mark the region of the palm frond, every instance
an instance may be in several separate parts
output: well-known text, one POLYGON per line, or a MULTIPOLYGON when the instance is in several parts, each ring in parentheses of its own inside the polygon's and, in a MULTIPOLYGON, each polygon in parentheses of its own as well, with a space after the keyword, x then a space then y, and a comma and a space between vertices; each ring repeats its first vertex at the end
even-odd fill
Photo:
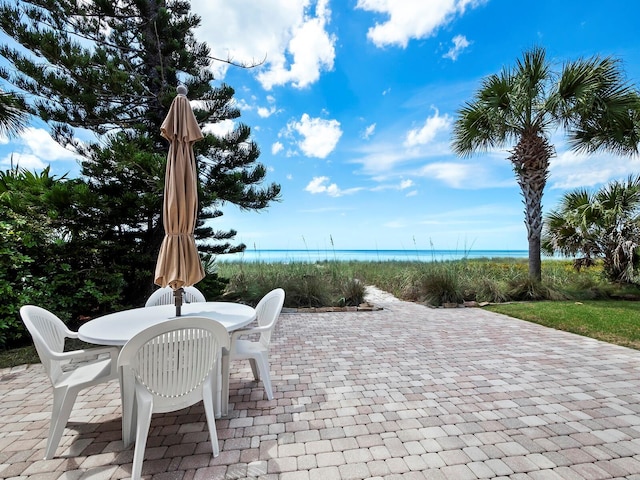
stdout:
POLYGON ((555 93, 553 108, 554 115, 569 132, 569 142, 573 150, 590 153, 604 149, 620 154, 637 154, 640 141, 640 128, 638 124, 640 105, 640 95, 624 77, 620 61, 612 57, 594 57, 589 59, 576 60, 565 65, 555 93))
POLYGON ((9 137, 16 136, 28 126, 29 115, 26 110, 24 102, 22 98, 12 93, 4 92, 0 91, 0 134, 9 137))
POLYGON ((544 91, 544 87, 550 77, 550 65, 546 58, 546 53, 544 49, 540 47, 536 47, 523 53, 522 59, 518 59, 514 75, 517 80, 518 88, 520 89, 520 93, 525 95, 530 101, 536 98, 544 91))

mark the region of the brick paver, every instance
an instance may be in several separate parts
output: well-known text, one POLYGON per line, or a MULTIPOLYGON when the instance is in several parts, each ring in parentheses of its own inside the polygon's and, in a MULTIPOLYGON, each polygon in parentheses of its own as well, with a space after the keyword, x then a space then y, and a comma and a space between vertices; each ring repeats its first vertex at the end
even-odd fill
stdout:
MULTIPOLYGON (((372 288, 369 299, 383 310, 368 312, 282 313, 275 335, 270 360, 275 399, 266 401, 261 384, 253 383, 248 363, 232 362, 229 417, 216 420, 222 454, 213 459, 202 406, 153 417, 143 470, 146 479, 165 480, 223 479, 427 479, 640 479, 640 352, 498 315, 481 309, 435 309, 398 300, 372 288)), ((41 364, 0 370, 0 478, 25 480, 120 479, 130 475, 133 450, 121 445, 119 387, 116 381, 84 391, 79 396, 54 460, 43 461, 52 395, 41 364)))

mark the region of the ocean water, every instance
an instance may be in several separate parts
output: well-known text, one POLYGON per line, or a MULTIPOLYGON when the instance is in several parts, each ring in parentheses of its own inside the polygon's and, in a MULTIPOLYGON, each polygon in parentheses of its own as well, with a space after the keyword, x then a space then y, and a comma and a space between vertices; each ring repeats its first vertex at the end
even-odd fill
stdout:
POLYGON ((312 263, 324 261, 414 261, 426 262, 484 258, 528 258, 528 250, 470 250, 466 251, 458 250, 276 250, 247 250, 242 253, 217 256, 217 260, 223 262, 252 262, 275 263, 307 262, 312 263))

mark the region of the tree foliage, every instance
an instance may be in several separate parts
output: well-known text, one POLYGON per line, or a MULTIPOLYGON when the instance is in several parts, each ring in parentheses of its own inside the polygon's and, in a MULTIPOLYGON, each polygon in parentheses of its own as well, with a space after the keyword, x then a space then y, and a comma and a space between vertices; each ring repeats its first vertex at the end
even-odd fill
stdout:
MULTIPOLYGON (((240 114, 233 101, 234 90, 226 84, 214 85, 208 45, 196 41, 192 31, 200 24, 200 18, 190 12, 190 2, 178 0, 131 0, 127 2, 58 0, 33 0, 0 2, 0 29, 12 40, 0 46, 0 54, 12 68, 0 68, 0 77, 25 97, 24 109, 50 124, 52 137, 79 157, 80 179, 58 179, 52 187, 61 202, 43 213, 43 219, 59 236, 54 244, 59 244, 83 259, 69 264, 73 275, 80 271, 102 272, 106 282, 97 281, 97 290, 121 294, 124 305, 139 305, 151 291, 156 258, 164 233, 160 216, 168 144, 160 135, 160 128, 179 83, 185 84, 194 103, 194 112, 201 126, 226 120, 237 120, 240 114), (124 282, 116 288, 112 275, 124 282)), ((204 140, 194 144, 200 181, 198 223, 195 234, 201 251, 209 255, 243 250, 246 246, 233 244, 235 230, 214 230, 205 221, 222 216, 221 206, 227 202, 243 209, 260 210, 279 198, 280 186, 264 183, 267 169, 258 162, 259 148, 252 140, 250 128, 240 123, 228 134, 222 137, 206 132, 204 140)), ((85 307, 90 312, 107 306, 95 300, 85 307)))
POLYGON ((640 140, 640 97, 637 91, 626 81, 619 61, 610 57, 594 57, 566 63, 557 71, 547 59, 544 48, 537 47, 524 52, 514 67, 506 67, 498 74, 491 75, 484 79, 474 98, 459 110, 454 126, 453 149, 462 156, 499 147, 511 147, 508 158, 511 163, 523 196, 529 249, 529 276, 537 282, 541 279, 542 198, 549 174, 549 161, 556 153, 550 139, 557 127, 565 130, 573 150, 591 152, 603 149, 626 154, 637 153, 640 140))
POLYGON ((592 265, 596 259, 603 258, 604 273, 609 280, 616 282, 633 282, 637 279, 638 251, 640 244, 640 176, 631 176, 625 182, 613 181, 593 193, 586 189, 578 189, 564 194, 558 208, 546 215, 542 247, 549 254, 559 253, 565 256, 576 257, 574 264, 577 268, 592 265))
POLYGON ((71 211, 88 192, 87 185, 80 181, 52 176, 48 167, 38 174, 18 168, 0 172, 0 291, 3 300, 0 304, 0 347, 23 342, 26 338, 25 331, 18 315, 20 306, 27 304, 45 305, 65 320, 72 326, 76 326, 82 317, 122 308, 121 294, 125 284, 122 272, 110 268, 95 261, 93 253, 80 240, 68 241, 76 236, 73 231, 76 227, 67 220, 75 214, 71 211))

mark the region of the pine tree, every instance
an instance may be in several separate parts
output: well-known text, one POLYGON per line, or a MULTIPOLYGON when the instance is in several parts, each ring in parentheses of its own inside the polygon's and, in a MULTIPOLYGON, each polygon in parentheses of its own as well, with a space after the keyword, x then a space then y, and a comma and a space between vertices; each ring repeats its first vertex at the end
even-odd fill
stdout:
MULTIPOLYGON (((129 303, 139 303, 151 290, 157 253, 164 234, 160 217, 165 163, 168 144, 160 135, 160 127, 180 82, 188 87, 190 100, 199 100, 194 111, 201 125, 240 117, 240 112, 233 104, 234 89, 227 85, 214 86, 209 48, 194 38, 193 31, 201 20, 190 12, 190 2, 177 0, 128 0, 120 3, 107 0, 33 0, 0 2, 0 29, 14 41, 0 47, 0 54, 13 68, 0 68, 0 77, 26 96, 28 111, 49 123, 54 140, 81 155, 81 174, 88 187, 85 196, 75 198, 74 213, 68 220, 68 241, 79 244, 78 255, 89 255, 96 266, 122 272, 128 284, 125 290, 129 303)), ((207 133, 204 140, 195 144, 200 180, 200 211, 196 234, 200 250, 210 254, 242 251, 246 246, 232 244, 236 231, 213 231, 204 221, 223 215, 220 207, 225 201, 244 209, 259 210, 279 199, 280 187, 276 184, 263 185, 267 171, 258 161, 259 149, 251 139, 249 127, 240 124, 224 138, 207 133)))

